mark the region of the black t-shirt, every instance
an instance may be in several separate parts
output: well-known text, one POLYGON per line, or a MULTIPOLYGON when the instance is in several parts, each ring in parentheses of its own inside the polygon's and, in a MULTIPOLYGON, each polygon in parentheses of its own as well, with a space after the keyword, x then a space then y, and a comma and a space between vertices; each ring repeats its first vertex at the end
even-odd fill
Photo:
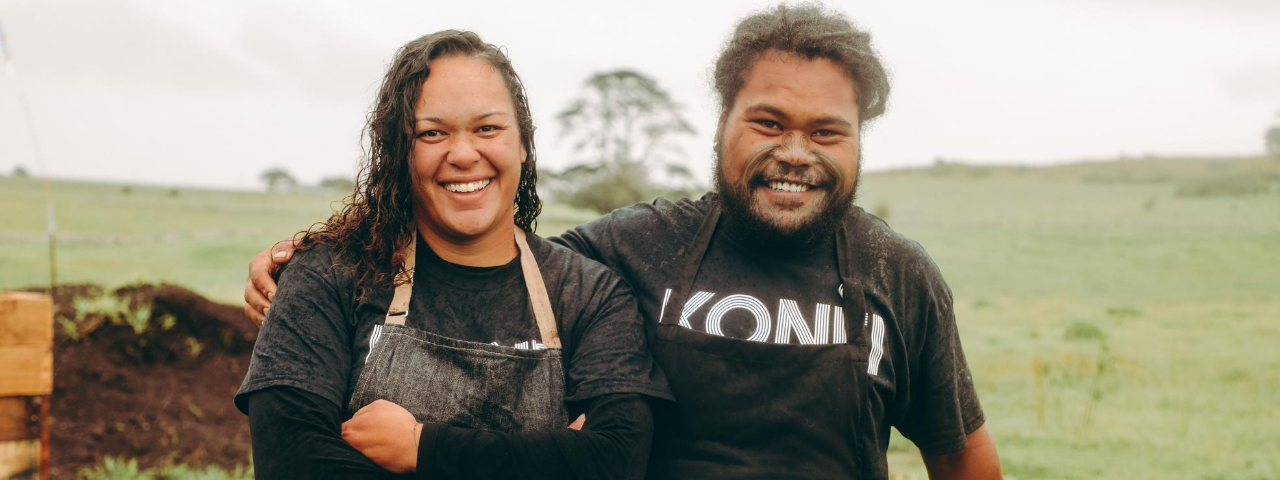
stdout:
MULTIPOLYGON (((777 251, 754 246, 741 236, 732 234, 723 221, 715 233, 700 267, 689 300, 681 309, 681 318, 663 318, 661 323, 676 323, 697 331, 736 339, 785 344, 821 344, 844 343, 848 340, 838 289, 840 282, 833 240, 798 251, 777 251)), ((673 281, 668 288, 677 288, 673 281)))
MULTIPOLYGON (((682 323, 697 332, 748 340, 790 344, 845 343, 852 335, 845 331, 834 241, 803 251, 769 251, 750 247, 749 235, 717 227, 686 304, 670 312, 684 311, 683 318, 661 318, 668 291, 680 288, 685 254, 712 206, 720 201, 714 193, 697 200, 659 201, 620 209, 600 219, 568 231, 557 240, 621 273, 635 290, 647 322, 682 323)), ((872 302, 873 314, 849 321, 847 325, 861 325, 869 345, 868 374, 873 384, 866 403, 874 420, 864 439, 884 452, 888 445, 890 425, 897 428, 926 454, 939 455, 964 449, 967 436, 985 422, 959 340, 952 309, 952 297, 937 268, 920 245, 891 230, 885 223, 855 206, 844 221, 857 225, 850 247, 854 265, 872 266, 853 272, 871 295, 881 301, 872 302)), ((682 397, 677 402, 698 400, 682 397)))
MULTIPOLYGON (((236 405, 244 412, 246 394, 273 386, 293 387, 321 396, 345 409, 367 358, 370 343, 383 323, 394 289, 388 282, 359 297, 354 280, 330 247, 318 246, 298 253, 281 274, 278 292, 257 341, 246 377, 236 397, 236 405)), ((654 366, 645 342, 644 332, 631 291, 612 271, 597 263, 530 234, 527 240, 542 272, 561 336, 566 376, 566 401, 572 402, 615 393, 632 393, 670 400, 665 380, 654 366)), ((417 245, 416 274, 406 325, 456 339, 524 348, 541 348, 518 257, 505 265, 491 268, 471 268, 451 264, 439 258, 419 236, 417 245)))

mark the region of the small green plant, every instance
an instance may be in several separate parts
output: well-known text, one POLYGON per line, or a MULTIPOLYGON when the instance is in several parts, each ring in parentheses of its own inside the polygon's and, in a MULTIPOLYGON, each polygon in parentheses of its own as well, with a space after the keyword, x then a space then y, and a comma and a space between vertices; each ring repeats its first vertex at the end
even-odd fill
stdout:
MULTIPOLYGON (((74 318, 58 318, 59 327, 73 340, 79 340, 102 324, 108 322, 114 325, 128 325, 138 335, 145 333, 149 326, 154 307, 149 302, 132 301, 110 294, 106 294, 94 297, 76 297, 73 302, 75 313, 74 318)), ((169 313, 159 319, 162 328, 170 330, 176 323, 176 319, 169 313)))
POLYGON ((73 318, 58 316, 56 321, 66 337, 72 341, 77 342, 82 339, 82 334, 79 326, 80 324, 73 318))
POLYGON ((231 470, 226 470, 216 467, 210 467, 200 470, 183 465, 179 465, 156 470, 156 480, 247 480, 255 478, 252 466, 247 467, 239 466, 231 470))
POLYGON ((152 312, 152 308, 150 304, 140 304, 135 306, 131 309, 127 309, 120 315, 125 323, 133 329, 134 333, 140 335, 146 332, 152 312))
POLYGON ((198 340, 193 337, 186 337, 186 343, 191 357, 196 357, 200 354, 203 349, 202 344, 198 340))
POLYGON ((1127 305, 1111 307, 1106 308, 1106 314, 1113 319, 1119 325, 1123 324, 1126 319, 1135 318, 1142 316, 1142 311, 1135 307, 1127 305))
POLYGON ((176 317, 169 313, 165 313, 160 317, 159 322, 162 330, 171 330, 176 324, 176 317))
POLYGON ((246 480, 254 478, 254 470, 252 466, 238 466, 234 469, 228 470, 217 467, 209 467, 202 469, 198 469, 185 465, 175 465, 144 470, 140 469, 136 459, 130 459, 126 460, 118 457, 106 457, 98 467, 82 469, 75 478, 82 480, 246 480))
POLYGON ((67 337, 74 341, 79 341, 106 322, 116 323, 121 316, 127 312, 127 304, 116 297, 110 294, 91 297, 76 297, 73 301, 74 317, 58 317, 57 322, 67 337))
POLYGON ((1105 334, 1102 329, 1093 323, 1081 320, 1073 321, 1067 328, 1064 337, 1068 341, 1083 340, 1098 340, 1100 341, 1105 339, 1105 334))
POLYGON ((136 459, 124 459, 116 457, 106 457, 101 464, 94 468, 81 470, 77 477, 84 480, 152 480, 156 478, 151 474, 140 470, 136 459))
POLYGON ((104 294, 96 297, 77 297, 73 302, 77 322, 83 323, 89 317, 96 314, 114 322, 128 310, 128 306, 126 302, 116 296, 108 294, 104 294))

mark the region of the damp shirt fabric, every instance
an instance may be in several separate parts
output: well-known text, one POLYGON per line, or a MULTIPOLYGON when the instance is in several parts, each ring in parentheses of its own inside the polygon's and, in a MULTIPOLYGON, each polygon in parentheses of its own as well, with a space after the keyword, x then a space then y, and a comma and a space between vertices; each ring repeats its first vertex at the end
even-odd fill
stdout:
MULTIPOLYGON (((761 248, 753 239, 757 232, 743 231, 722 219, 712 234, 684 305, 669 305, 687 273, 682 267, 702 224, 721 199, 714 193, 697 200, 657 201, 624 208, 569 231, 555 239, 615 270, 634 288, 650 329, 677 327, 690 334, 717 340, 697 347, 701 352, 665 355, 651 337, 650 344, 677 397, 670 409, 657 411, 657 432, 649 470, 650 478, 692 478, 675 465, 740 463, 699 470, 699 478, 730 478, 741 475, 800 475, 793 466, 771 466, 768 437, 804 427, 767 418, 768 412, 797 406, 778 405, 775 397, 831 396, 823 384, 808 385, 785 381, 728 397, 744 399, 715 409, 741 412, 716 429, 721 432, 689 432, 721 454, 720 458, 696 458, 704 453, 672 447, 663 438, 664 425, 694 417, 701 405, 752 380, 751 365, 715 378, 699 376, 691 354, 716 355, 714 345, 750 344, 759 351, 788 346, 792 352, 844 344, 860 329, 857 364, 868 381, 859 395, 858 429, 847 434, 858 437, 859 477, 886 478, 885 453, 893 426, 928 455, 941 455, 964 449, 967 435, 985 423, 960 342, 950 292, 938 269, 919 244, 891 230, 886 223, 855 206, 841 220, 852 233, 847 240, 852 273, 865 292, 869 312, 852 314, 841 308, 842 286, 834 238, 802 249, 761 248), (759 433, 760 452, 734 446, 726 432, 759 433)), ((832 472, 815 473, 813 478, 849 478, 832 472)), ((812 422, 833 422, 841 419, 811 418, 812 422)), ((833 369, 831 380, 843 374, 833 369)), ((760 369, 770 367, 761 357, 760 369)))
MULTIPOLYGON (((635 478, 642 475, 652 433, 650 403, 671 400, 669 389, 646 348, 643 324, 630 288, 605 266, 530 234, 527 241, 540 267, 559 327, 565 362, 565 396, 571 415, 588 414, 584 431, 490 432, 427 423, 419 440, 419 478, 635 478)), ((377 347, 378 334, 392 298, 392 285, 381 285, 360 297, 353 273, 343 268, 333 248, 321 246, 299 252, 281 274, 278 293, 258 338, 247 374, 234 402, 249 415, 254 440, 255 470, 259 478, 298 478, 306 472, 327 476, 380 478, 389 475, 341 440, 339 427, 351 414, 346 407, 371 349, 377 347)), ((542 349, 518 259, 497 267, 468 267, 445 262, 418 237, 416 278, 406 326, 454 339, 526 349, 542 349)))

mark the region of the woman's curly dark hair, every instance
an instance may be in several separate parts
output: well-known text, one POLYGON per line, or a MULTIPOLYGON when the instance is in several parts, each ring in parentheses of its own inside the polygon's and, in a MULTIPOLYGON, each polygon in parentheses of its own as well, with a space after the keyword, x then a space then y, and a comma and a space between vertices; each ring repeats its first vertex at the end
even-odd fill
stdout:
POLYGON ((514 205, 516 226, 529 232, 534 230, 542 206, 536 190, 536 157, 534 143, 534 126, 523 85, 506 55, 498 47, 486 43, 474 32, 446 30, 419 37, 399 49, 383 80, 375 105, 369 114, 364 133, 368 140, 367 150, 358 172, 355 190, 329 219, 300 234, 299 250, 322 244, 334 248, 339 267, 355 276, 357 289, 391 282, 403 269, 403 252, 408 243, 417 240, 411 235, 413 224, 414 186, 410 173, 410 159, 415 129, 414 110, 434 58, 465 56, 487 61, 501 74, 513 102, 521 140, 527 155, 522 167, 514 205))

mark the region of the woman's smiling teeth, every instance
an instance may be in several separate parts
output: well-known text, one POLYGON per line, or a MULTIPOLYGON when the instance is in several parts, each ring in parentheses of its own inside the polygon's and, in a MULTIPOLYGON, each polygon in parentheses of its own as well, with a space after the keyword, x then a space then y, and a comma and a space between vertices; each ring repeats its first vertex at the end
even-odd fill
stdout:
POLYGON ((771 181, 767 183, 771 189, 780 191, 791 192, 804 192, 812 188, 808 185, 778 181, 771 181))
POLYGON ((477 181, 464 183, 443 183, 442 186, 447 190, 454 193, 469 193, 481 190, 491 183, 491 178, 477 181))

